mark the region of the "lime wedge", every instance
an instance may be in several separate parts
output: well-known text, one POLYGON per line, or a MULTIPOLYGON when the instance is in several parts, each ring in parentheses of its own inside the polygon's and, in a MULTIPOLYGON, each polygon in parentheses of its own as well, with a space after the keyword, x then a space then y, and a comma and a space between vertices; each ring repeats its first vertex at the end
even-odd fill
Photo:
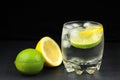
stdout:
POLYGON ((71 45, 75 47, 84 49, 94 47, 100 43, 102 39, 103 31, 103 27, 101 26, 95 26, 93 27, 89 27, 84 29, 78 28, 72 30, 70 35, 70 39, 71 45))

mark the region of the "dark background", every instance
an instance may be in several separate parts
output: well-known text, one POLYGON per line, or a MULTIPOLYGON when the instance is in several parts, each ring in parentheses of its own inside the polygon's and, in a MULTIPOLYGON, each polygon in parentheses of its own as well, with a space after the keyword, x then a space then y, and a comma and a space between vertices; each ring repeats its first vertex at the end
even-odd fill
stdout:
POLYGON ((41 37, 46 36, 50 36, 56 40, 60 42, 62 29, 64 23, 68 21, 75 20, 89 20, 96 21, 102 23, 104 27, 105 37, 105 41, 108 42, 119 42, 120 40, 119 36, 120 34, 119 25, 120 27, 119 20, 120 17, 119 12, 119 6, 117 5, 117 1, 116 3, 108 1, 110 2, 98 2, 100 1, 93 2, 83 1, 81 2, 71 1, 71 3, 65 2, 51 2, 45 1, 47 2, 21 2, 11 3, 13 2, 8 3, 8 7, 7 8, 3 8, 1 12, 3 13, 2 16, 2 18, 0 33, 1 40, 39 40, 41 37))
POLYGON ((86 1, 88 0, 71 1, 73 0, 65 1, 61 2, 57 0, 55 1, 45 1, 40 0, 39 2, 32 1, 28 1, 24 2, 16 1, 17 2, 12 1, 6 2, 8 1, 1 2, 0 17, 0 55, 0 80, 18 80, 22 79, 31 80, 35 79, 37 80, 41 79, 42 80, 47 80, 51 78, 53 79, 51 80, 80 80, 78 79, 85 80, 120 80, 120 75, 119 77, 120 71, 120 48, 120 39, 119 34, 120 36, 120 31, 119 26, 120 28, 120 23, 119 18, 120 20, 120 15, 119 2, 106 1, 99 1, 97 0, 92 2, 92 0, 86 1), (60 45, 63 24, 68 21, 72 21, 73 20, 89 20, 96 21, 102 23, 104 27, 105 39, 105 45, 103 61, 102 67, 100 71, 101 72, 96 74, 92 76, 93 75, 88 75, 78 76, 76 77, 73 75, 66 73, 65 69, 62 64, 60 67, 52 69, 45 68, 41 73, 36 76, 26 76, 20 75, 16 69, 15 68, 14 61, 18 53, 22 50, 29 47, 35 48, 37 41, 41 38, 45 36, 49 36, 56 40, 60 45))

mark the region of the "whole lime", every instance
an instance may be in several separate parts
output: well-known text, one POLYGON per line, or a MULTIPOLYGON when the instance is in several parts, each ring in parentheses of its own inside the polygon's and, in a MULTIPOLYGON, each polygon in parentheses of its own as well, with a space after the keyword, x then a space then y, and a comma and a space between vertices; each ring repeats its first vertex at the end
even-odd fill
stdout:
POLYGON ((15 61, 15 66, 17 70, 23 74, 29 75, 33 75, 39 73, 43 68, 45 62, 43 57, 42 57, 41 53, 36 50, 31 48, 26 48, 28 49, 25 49, 20 52, 19 53, 16 58, 15 61))

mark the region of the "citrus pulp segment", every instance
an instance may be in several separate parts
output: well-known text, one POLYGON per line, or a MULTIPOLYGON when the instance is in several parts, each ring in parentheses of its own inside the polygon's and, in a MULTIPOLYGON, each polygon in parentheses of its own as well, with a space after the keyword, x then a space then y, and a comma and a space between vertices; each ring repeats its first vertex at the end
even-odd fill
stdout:
POLYGON ((45 60, 47 66, 51 67, 55 67, 60 65, 62 62, 62 56, 61 51, 58 45, 52 38, 48 37, 44 37, 41 39, 40 40, 37 44, 35 49, 39 51, 43 56, 45 60))
POLYGON ((99 26, 93 26, 95 27, 91 27, 81 30, 78 28, 72 30, 71 32, 70 39, 71 45, 75 47, 84 49, 93 47, 97 45, 101 42, 103 33, 103 29, 102 26, 97 27, 99 26))

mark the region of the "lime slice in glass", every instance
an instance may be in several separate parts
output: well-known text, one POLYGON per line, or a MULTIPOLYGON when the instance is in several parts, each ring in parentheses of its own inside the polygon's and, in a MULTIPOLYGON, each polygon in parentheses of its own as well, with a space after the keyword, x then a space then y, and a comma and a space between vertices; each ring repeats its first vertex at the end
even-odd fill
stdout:
POLYGON ((103 31, 103 27, 101 26, 95 26, 91 27, 85 28, 78 27, 80 28, 76 28, 72 30, 71 29, 70 35, 70 39, 71 45, 75 47, 84 49, 94 47, 100 43, 102 39, 103 31))

